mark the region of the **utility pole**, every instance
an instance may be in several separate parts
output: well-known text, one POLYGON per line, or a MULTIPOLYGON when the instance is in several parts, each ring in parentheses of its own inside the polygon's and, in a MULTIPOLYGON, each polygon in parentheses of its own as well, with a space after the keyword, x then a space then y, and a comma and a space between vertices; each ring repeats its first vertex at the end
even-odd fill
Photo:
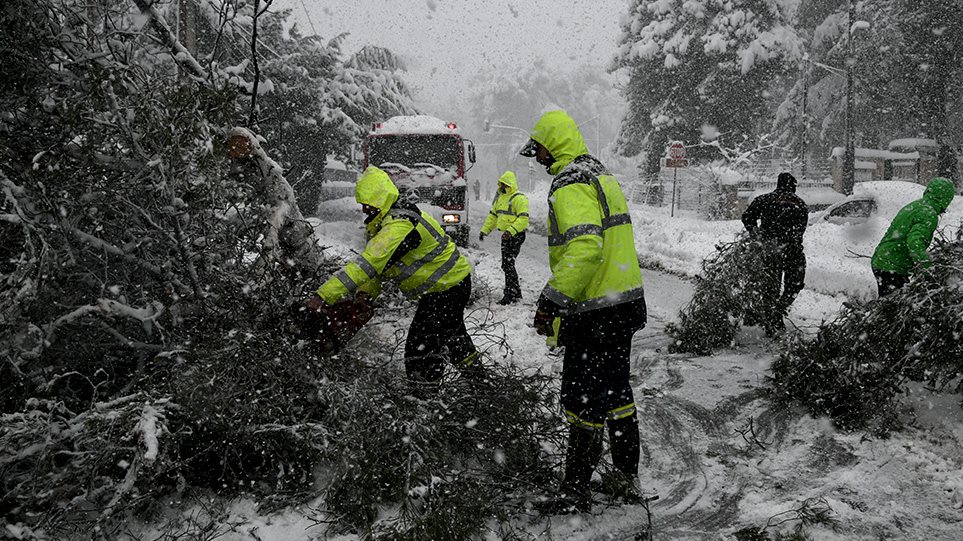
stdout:
POLYGON ((807 179, 808 169, 809 128, 808 105, 809 79, 810 67, 808 61, 803 63, 803 78, 804 84, 802 100, 802 122, 801 151, 802 164, 801 167, 801 176, 804 183, 807 179))
POLYGON ((845 127, 845 149, 843 167, 842 189, 844 194, 849 195, 853 193, 855 181, 855 152, 853 130, 853 69, 855 62, 853 54, 853 23, 855 7, 852 0, 848 0, 847 54, 846 63, 846 104, 845 127))

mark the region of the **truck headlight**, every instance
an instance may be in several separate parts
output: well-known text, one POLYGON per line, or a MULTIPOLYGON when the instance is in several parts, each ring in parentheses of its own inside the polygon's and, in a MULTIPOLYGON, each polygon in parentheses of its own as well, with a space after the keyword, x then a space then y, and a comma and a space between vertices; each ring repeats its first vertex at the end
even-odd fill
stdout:
POLYGON ((448 224, 455 223, 460 223, 460 215, 456 214, 444 214, 442 217, 444 223, 448 224))

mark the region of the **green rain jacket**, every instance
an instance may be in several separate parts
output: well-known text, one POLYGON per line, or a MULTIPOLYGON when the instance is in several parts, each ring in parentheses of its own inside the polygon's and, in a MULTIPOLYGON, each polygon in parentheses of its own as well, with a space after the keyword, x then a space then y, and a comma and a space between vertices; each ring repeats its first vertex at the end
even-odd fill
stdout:
POLYGON ((955 187, 948 179, 937 177, 932 180, 926 188, 922 198, 905 206, 898 212, 876 249, 872 258, 872 269, 904 275, 909 275, 913 267, 918 264, 924 267, 928 266, 930 261, 927 251, 938 223, 939 215, 945 211, 954 197, 955 187))
POLYGON ((557 307, 554 316, 584 312, 644 298, 642 280, 627 203, 619 184, 600 162, 591 156, 575 121, 562 110, 545 112, 533 128, 531 139, 543 145, 556 158, 549 171, 555 176, 548 197, 549 258, 552 276, 541 294, 557 307))
POLYGON ((358 291, 364 291, 374 297, 380 292, 381 279, 386 278, 398 282, 402 291, 411 298, 417 298, 424 294, 444 291, 460 283, 471 272, 471 266, 437 222, 431 216, 411 205, 398 204, 399 191, 385 172, 373 166, 367 168, 359 179, 356 188, 356 202, 380 209, 380 213, 368 222, 366 226, 369 240, 362 254, 333 276, 316 291, 330 305, 358 291))
POLYGON ((529 203, 527 197, 518 191, 516 177, 513 171, 507 171, 498 179, 499 186, 505 185, 508 189, 503 193, 500 189, 494 201, 489 214, 481 230, 483 234, 487 235, 495 228, 501 231, 508 231, 513 237, 526 230, 529 224, 529 203))

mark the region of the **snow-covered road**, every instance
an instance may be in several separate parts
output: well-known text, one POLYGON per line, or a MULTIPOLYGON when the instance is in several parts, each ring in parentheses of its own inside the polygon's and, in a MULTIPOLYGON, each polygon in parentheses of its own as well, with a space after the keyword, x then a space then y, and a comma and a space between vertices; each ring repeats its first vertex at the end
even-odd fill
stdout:
MULTIPOLYGON (((738 335, 736 346, 707 358, 666 353, 664 327, 692 295, 689 281, 660 271, 642 270, 650 321, 634 339, 631 376, 639 410, 643 455, 639 476, 645 486, 661 496, 652 506, 655 540, 731 540, 733 532, 748 526, 762 527, 776 514, 788 521, 780 531, 799 523, 800 509, 829 509, 839 527, 807 526, 805 532, 812 541, 877 541, 883 539, 915 539, 931 541, 961 541, 963 532, 963 415, 956 395, 939 395, 917 387, 907 401, 906 428, 885 439, 838 432, 829 421, 794 412, 775 410, 767 397, 768 369, 777 349, 755 328, 738 335)), ((561 358, 551 355, 530 324, 535 300, 548 277, 546 237, 531 234, 522 248, 517 264, 524 296, 522 304, 497 306, 503 282, 497 234, 465 250, 475 266, 473 281, 479 298, 471 307, 470 328, 484 318, 499 321, 509 349, 499 348, 482 337, 475 337, 492 362, 511 363, 556 374, 561 373, 561 358)), ((596 504, 591 514, 536 520, 530 526, 536 539, 547 531, 557 540, 635 540, 648 520, 642 506, 611 506, 596 504)), ((258 540, 325 539, 330 535, 309 520, 305 509, 289 508, 266 517, 248 499, 232 503, 227 522, 243 524, 222 539, 241 541, 258 540)), ((338 205, 343 211, 330 213, 316 228, 327 254, 350 258, 364 246, 359 214, 353 202, 338 205)), ((376 319, 362 333, 370 344, 398 342, 414 311, 403 307, 390 318, 376 319)), ((805 289, 789 316, 797 325, 816 323, 837 300, 805 289)), ((403 368, 397 350, 389 367, 403 368)), ((353 541, 357 537, 349 533, 335 538, 353 541)))
MULTIPOLYGON (((804 509, 828 508, 839 523, 838 530, 817 526, 805 529, 813 540, 919 539, 957 541, 963 538, 963 446, 963 416, 951 397, 932 394, 918 388, 908 415, 915 419, 907 429, 884 440, 837 432, 827 420, 774 409, 767 397, 766 380, 776 349, 758 329, 746 329, 738 338, 736 347, 708 358, 666 354, 665 322, 674 320, 693 292, 689 280, 654 270, 643 270, 650 323, 634 337, 632 379, 640 414, 643 454, 640 477, 645 485, 662 497, 651 507, 657 540, 715 540, 743 526, 764 526, 773 515, 800 517, 804 509)), ((495 305, 503 283, 497 235, 468 250, 476 269, 476 283, 487 283, 488 300, 495 318, 525 324, 507 326, 507 337, 514 351, 511 362, 560 373, 560 358, 549 355, 541 340, 529 326, 536 297, 549 276, 546 238, 530 233, 517 262, 525 302, 507 308, 495 305)), ((552 518, 553 533, 560 539, 635 539, 648 520, 641 506, 607 507, 597 505, 592 516, 552 518)), ((790 316, 797 325, 815 325, 837 300, 807 289, 790 316)))

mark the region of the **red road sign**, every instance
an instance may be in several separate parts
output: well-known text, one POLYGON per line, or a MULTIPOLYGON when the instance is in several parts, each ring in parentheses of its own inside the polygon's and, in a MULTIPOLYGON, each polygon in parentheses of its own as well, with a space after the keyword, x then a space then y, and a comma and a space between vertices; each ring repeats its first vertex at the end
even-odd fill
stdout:
POLYGON ((686 150, 685 146, 682 142, 676 141, 670 144, 669 151, 669 157, 673 160, 684 160, 686 156, 686 150))

